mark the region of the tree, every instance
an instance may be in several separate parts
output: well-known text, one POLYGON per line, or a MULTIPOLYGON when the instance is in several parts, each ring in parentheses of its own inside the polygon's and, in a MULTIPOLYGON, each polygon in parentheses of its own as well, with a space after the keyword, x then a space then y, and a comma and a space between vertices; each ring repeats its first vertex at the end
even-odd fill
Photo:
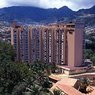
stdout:
POLYGON ((8 44, 4 42, 0 42, 0 95, 24 95, 28 93, 28 94, 33 95, 50 95, 50 93, 49 89, 52 85, 52 84, 49 79, 48 74, 47 72, 46 72, 49 67, 48 65, 43 63, 39 61, 34 62, 33 64, 29 65, 22 63, 16 63, 14 60, 15 53, 12 51, 14 51, 10 44, 8 44))
POLYGON ((0 65, 0 88, 1 90, 2 88, 1 93, 7 93, 11 94, 15 86, 16 88, 18 85, 18 87, 21 85, 19 84, 19 86, 18 83, 21 83, 21 84, 25 81, 23 80, 27 80, 31 77, 31 73, 27 66, 25 64, 15 63, 11 62, 10 64, 9 62, 5 64, 2 64, 2 68, 0 65))
POLYGON ((93 63, 94 66, 95 64, 95 53, 90 57, 92 58, 90 58, 93 63))
POLYGON ((84 53, 85 59, 92 59, 90 60, 94 63, 92 64, 95 65, 95 55, 94 51, 90 50, 92 49, 89 49, 85 50, 85 55, 84 53))
POLYGON ((93 53, 94 52, 90 49, 87 49, 83 52, 85 52, 85 57, 86 59, 90 59, 92 57, 93 53))
POLYGON ((86 89, 90 84, 90 80, 87 78, 82 78, 78 81, 80 82, 79 86, 79 90, 83 93, 87 93, 86 89))
POLYGON ((4 42, 0 42, 0 63, 10 61, 14 61, 14 58, 15 54, 12 46, 8 43, 4 42))
POLYGON ((53 90, 54 95, 61 95, 61 91, 56 89, 53 90))

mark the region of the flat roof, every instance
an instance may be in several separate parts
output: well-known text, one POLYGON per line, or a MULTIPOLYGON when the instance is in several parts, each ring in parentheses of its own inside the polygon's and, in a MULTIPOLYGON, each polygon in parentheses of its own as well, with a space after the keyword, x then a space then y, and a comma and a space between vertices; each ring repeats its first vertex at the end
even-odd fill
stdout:
POLYGON ((77 81, 77 79, 71 78, 64 78, 62 79, 56 83, 55 83, 51 89, 52 92, 54 89, 58 89, 62 91, 62 92, 67 94, 70 95, 84 95, 82 93, 77 90, 73 87, 76 83, 77 81))
POLYGON ((74 88, 74 87, 62 84, 58 84, 58 88, 62 90, 64 92, 69 95, 84 95, 84 94, 74 88))

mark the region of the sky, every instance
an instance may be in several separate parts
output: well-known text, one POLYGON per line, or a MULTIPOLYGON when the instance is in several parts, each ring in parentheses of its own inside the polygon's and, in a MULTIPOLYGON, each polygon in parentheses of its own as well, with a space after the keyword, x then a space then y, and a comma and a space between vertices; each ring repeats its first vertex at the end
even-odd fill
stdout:
POLYGON ((63 6, 67 6, 73 10, 75 11, 81 9, 89 8, 93 6, 94 4, 95 6, 95 0, 0 0, 0 8, 14 6, 33 6, 43 8, 59 8, 63 6))

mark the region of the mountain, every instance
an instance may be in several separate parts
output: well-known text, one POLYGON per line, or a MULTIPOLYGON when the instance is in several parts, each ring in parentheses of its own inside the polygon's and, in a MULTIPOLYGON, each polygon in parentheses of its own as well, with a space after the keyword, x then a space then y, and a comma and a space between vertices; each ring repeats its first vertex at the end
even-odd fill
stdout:
POLYGON ((95 6, 92 7, 88 9, 81 9, 75 13, 77 13, 77 19, 82 20, 84 22, 85 22, 86 25, 90 26, 95 25, 95 6))
POLYGON ((69 8, 66 6, 59 8, 60 9, 55 8, 45 9, 36 7, 20 6, 12 6, 14 7, 10 7, 2 8, 0 10, 0 20, 2 20, 10 22, 14 20, 20 21, 23 22, 33 22, 44 23, 48 23, 62 21, 78 20, 81 20, 85 22, 86 24, 88 20, 89 21, 90 21, 89 24, 91 21, 92 25, 93 23, 95 24, 93 21, 93 18, 95 21, 95 6, 92 7, 88 9, 81 9, 78 11, 74 11, 69 8), (90 18, 91 20, 89 20, 90 18))
POLYGON ((81 15, 88 14, 95 14, 95 6, 92 7, 88 9, 80 9, 78 12, 77 10, 77 14, 81 15))
POLYGON ((54 8, 46 9, 39 8, 35 7, 31 7, 19 6, 15 6, 13 7, 9 7, 0 9, 0 19, 3 20, 7 20, 8 21, 17 20, 15 19, 20 20, 27 20, 28 19, 32 21, 38 22, 47 21, 52 21, 50 22, 55 21, 63 17, 70 17, 70 18, 74 16, 75 12, 70 9, 67 7, 66 6, 59 9, 54 8))

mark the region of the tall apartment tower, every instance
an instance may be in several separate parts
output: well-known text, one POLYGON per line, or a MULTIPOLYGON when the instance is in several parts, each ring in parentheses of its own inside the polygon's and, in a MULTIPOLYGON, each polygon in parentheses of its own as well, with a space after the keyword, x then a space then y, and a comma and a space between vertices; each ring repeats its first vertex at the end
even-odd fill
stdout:
POLYGON ((44 62, 49 63, 54 63, 58 65, 61 65, 70 67, 81 66, 83 63, 84 57, 83 57, 84 41, 84 27, 82 23, 71 23, 65 24, 61 23, 59 24, 54 24, 50 25, 47 27, 43 27, 42 34, 42 39, 43 43, 42 43, 43 45, 42 50, 43 48, 42 53, 43 51, 42 55, 43 53, 44 62))
POLYGON ((66 42, 66 46, 65 44, 66 48, 67 56, 67 60, 68 66, 72 67, 76 66, 80 66, 83 65, 84 58, 83 53, 84 55, 84 45, 85 47, 84 38, 84 33, 85 33, 84 29, 84 25, 82 23, 78 23, 74 24, 75 23, 70 23, 66 25, 66 34, 67 36, 66 40, 67 38, 66 42))
POLYGON ((28 26, 30 27, 26 26, 24 27, 15 25, 11 30, 11 44, 13 45, 16 52, 16 61, 27 62, 32 63, 37 60, 40 60, 45 63, 54 64, 70 67, 74 67, 81 66, 83 63, 83 58, 84 40, 84 27, 82 23, 68 23, 66 24, 60 23, 58 24, 51 24, 47 26, 40 26, 36 27, 28 26))
POLYGON ((15 60, 21 62, 28 62, 29 50, 29 48, 28 43, 29 45, 28 36, 28 27, 24 27, 24 29, 22 26, 16 25, 15 27, 14 25, 12 29, 11 27, 11 43, 14 47, 15 52, 16 56, 15 55, 15 60))

